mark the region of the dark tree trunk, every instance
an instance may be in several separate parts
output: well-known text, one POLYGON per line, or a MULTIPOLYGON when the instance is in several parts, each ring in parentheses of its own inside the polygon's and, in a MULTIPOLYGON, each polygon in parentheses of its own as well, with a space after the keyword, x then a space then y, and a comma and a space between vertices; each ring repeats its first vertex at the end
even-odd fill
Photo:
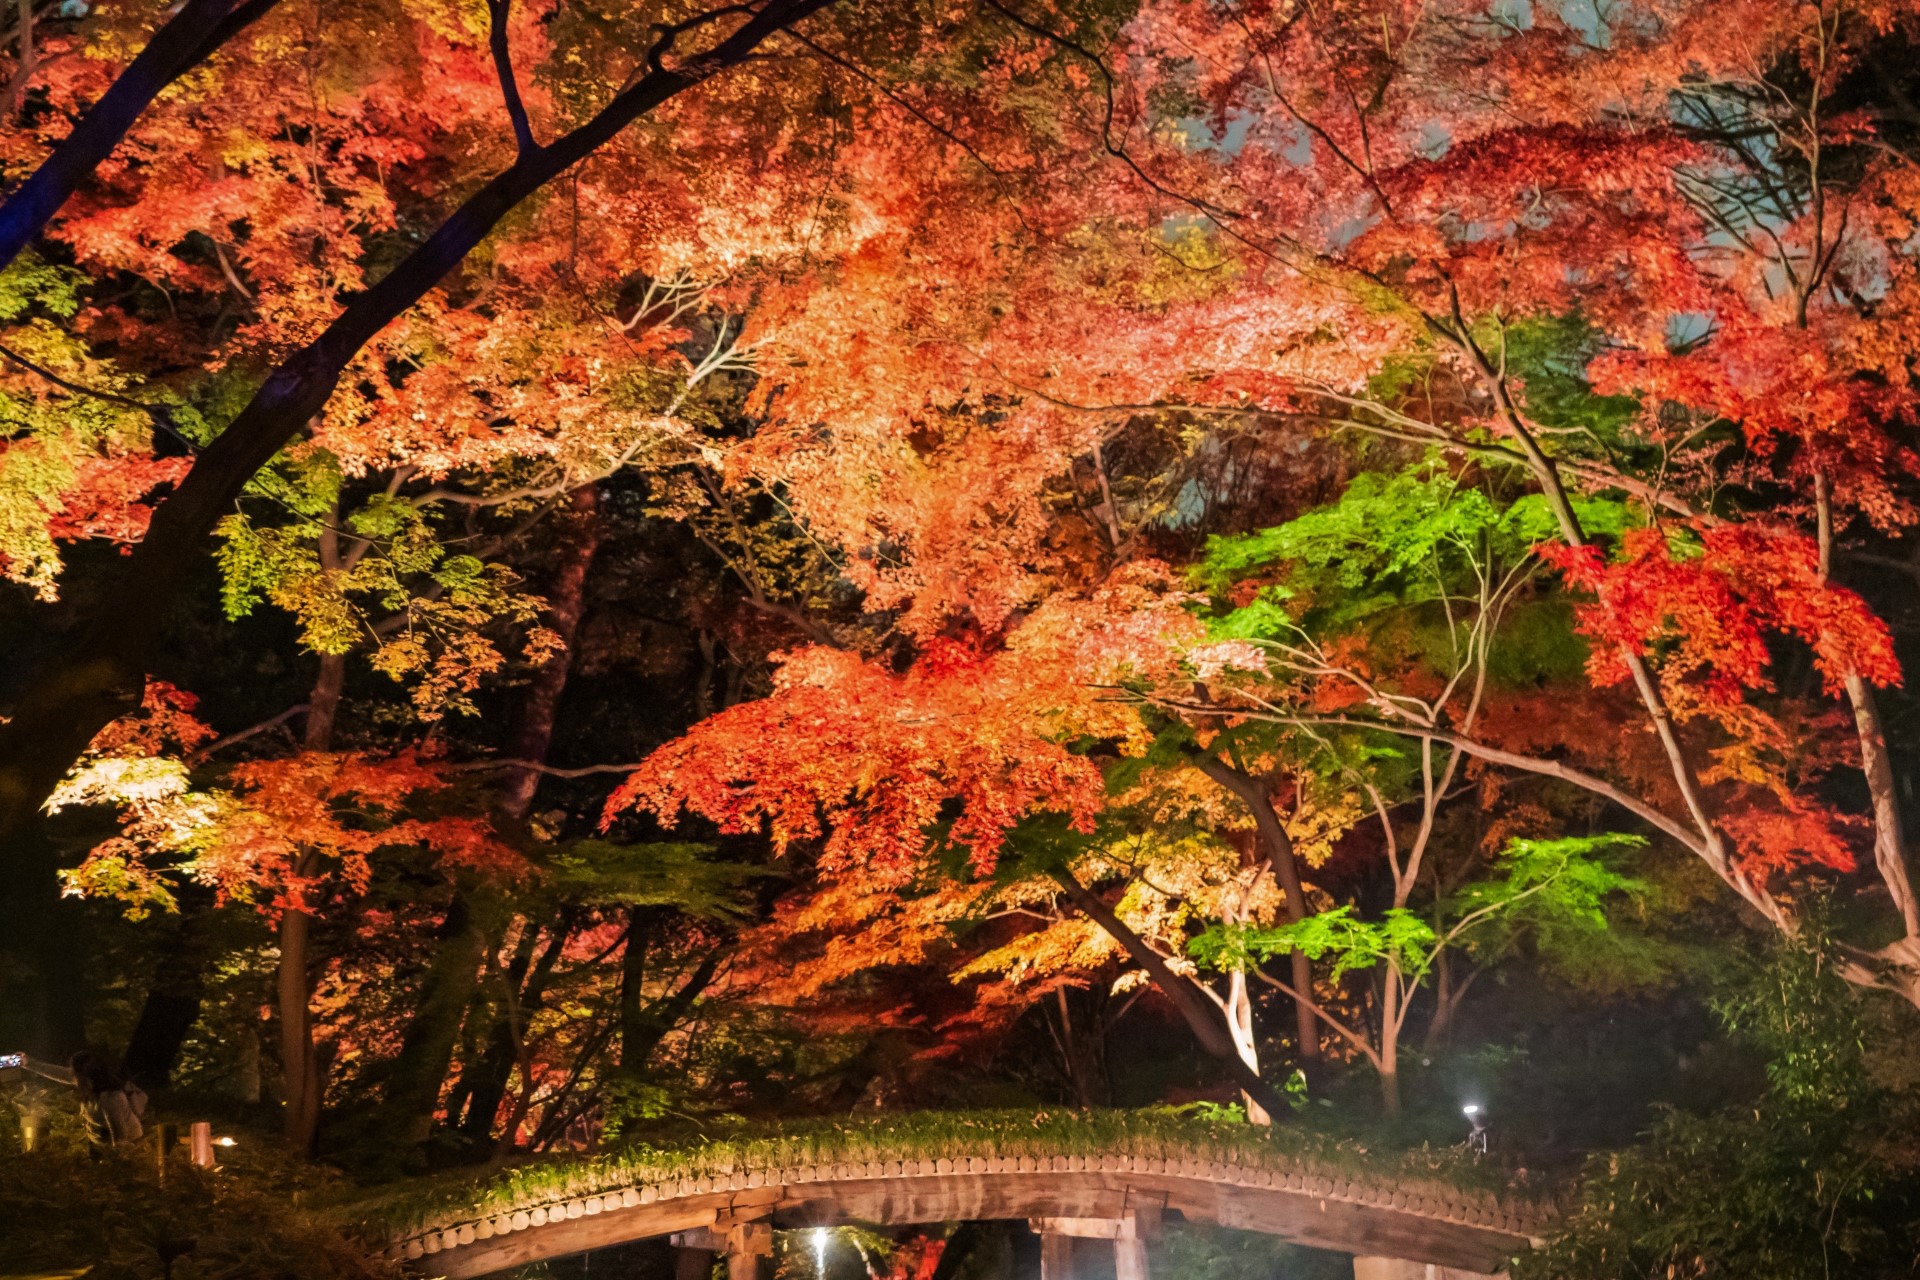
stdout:
MULTIPOLYGON (((555 533, 564 550, 547 586, 547 623, 566 647, 533 674, 520 705, 517 725, 508 750, 508 758, 544 764, 552 742, 559 706, 570 674, 579 625, 585 610, 587 576, 599 542, 598 491, 592 484, 572 491, 566 516, 557 522, 555 533)), ((536 768, 514 768, 504 773, 494 808, 496 824, 510 828, 526 823, 541 776, 536 768)))
MULTIPOLYGON (((428 1135, 463 1022, 473 1005, 488 945, 504 909, 486 888, 459 888, 450 906, 442 944, 424 983, 417 1013, 404 1034, 382 1102, 382 1128, 409 1141, 421 1141, 428 1135)), ((523 699, 507 758, 540 763, 549 751, 585 602, 585 581, 598 544, 598 500, 596 488, 587 485, 573 492, 567 515, 556 530, 563 553, 547 587, 548 624, 566 646, 533 674, 523 699)), ((513 1062, 511 1028, 494 1027, 485 1059, 489 1069, 476 1079, 467 1114, 491 1122, 513 1062), (506 1057, 495 1060, 495 1049, 506 1035, 506 1057), (499 1072, 497 1090, 489 1076, 499 1072)), ((506 835, 525 828, 541 775, 538 768, 512 768, 503 776, 493 809, 494 827, 506 835)))
POLYGON ((327 752, 332 750, 340 707, 343 699, 346 662, 344 655, 326 654, 319 657, 319 668, 304 717, 302 748, 308 751, 327 752))
POLYGON ((9 264, 38 235, 63 204, 109 155, 151 103, 171 83, 204 60, 245 27, 274 7, 276 0, 186 0, 38 168, 0 204, 0 269, 9 264))
POLYGON ((1177 973, 1136 933, 1125 924, 1099 896, 1080 884, 1064 867, 1052 873, 1074 905, 1095 922, 1146 972, 1154 987, 1174 1005, 1204 1051, 1223 1062, 1247 1095, 1275 1116, 1288 1114, 1288 1102, 1242 1059, 1220 1014, 1189 979, 1177 973))
MULTIPOLYGON (((712 982, 724 958, 723 950, 716 946, 697 966, 684 982, 670 994, 652 1002, 644 1001, 638 985, 641 977, 641 967, 627 965, 623 956, 620 1066, 623 1071, 636 1072, 643 1068, 657 1048, 691 1010, 699 997, 712 982)), ((633 933, 630 926, 628 952, 632 950, 633 933)), ((636 907, 636 914, 647 909, 636 907)))
POLYGON ((282 1133, 293 1152, 309 1156, 314 1153, 318 1134, 323 1086, 311 1015, 311 928, 314 918, 305 911, 290 908, 282 913, 278 933, 280 955, 276 982, 285 1103, 282 1133))
POLYGON ((671 66, 659 63, 580 127, 547 145, 533 148, 477 190, 424 241, 381 279, 354 297, 318 337, 283 360, 156 511, 104 599, 27 681, 28 691, 0 731, 0 849, 11 856, 14 842, 100 727, 138 705, 147 662, 168 608, 201 561, 207 538, 257 472, 323 410, 345 369, 365 344, 434 288, 522 201, 585 158, 651 109, 744 59, 772 34, 825 7, 831 0, 770 0, 713 48, 671 66))
MULTIPOLYGON (((282 913, 278 926, 279 960, 276 982, 285 1104, 283 1134, 294 1152, 310 1156, 316 1152, 324 1086, 321 1056, 316 1046, 310 1005, 314 964, 311 943, 313 914, 292 905, 282 913)), ((304 728, 302 749, 326 753, 333 748, 333 734, 344 684, 344 656, 321 655, 304 728)), ((296 879, 307 880, 319 873, 318 857, 308 852, 295 869, 296 879)))
POLYGON ((374 1128, 387 1140, 408 1144, 422 1142, 430 1132, 453 1053, 486 956, 495 908, 491 896, 477 906, 472 895, 455 893, 439 931, 435 951, 423 979, 417 1006, 393 1061, 374 1128))
POLYGON ((504 1008, 491 1027, 486 1048, 472 1069, 472 1081, 462 1130, 471 1138, 481 1142, 490 1136, 509 1084, 528 1019, 543 1007, 545 992, 558 959, 572 933, 571 922, 563 921, 528 972, 529 947, 503 977, 517 991, 513 1006, 504 1008))
POLYGON ((973 1253, 987 1228, 976 1222, 962 1222, 954 1225, 946 1237, 940 1257, 929 1280, 955 1280, 964 1264, 973 1253))
POLYGON ((200 1015, 205 987, 206 948, 201 935, 211 897, 190 887, 180 892, 182 911, 164 938, 141 1009, 122 1055, 125 1073, 148 1090, 167 1088, 185 1040, 200 1015))
MULTIPOLYGON (((1297 923, 1306 917, 1306 905, 1296 850, 1274 806, 1266 783, 1210 755, 1200 755, 1195 762, 1204 774, 1237 796, 1254 817, 1257 835, 1267 861, 1283 892, 1284 908, 1290 921, 1297 923)), ((1295 993, 1296 1036, 1300 1057, 1311 1064, 1320 1058, 1319 1021, 1314 1009, 1314 980, 1311 960, 1299 949, 1289 953, 1290 983, 1295 993)))

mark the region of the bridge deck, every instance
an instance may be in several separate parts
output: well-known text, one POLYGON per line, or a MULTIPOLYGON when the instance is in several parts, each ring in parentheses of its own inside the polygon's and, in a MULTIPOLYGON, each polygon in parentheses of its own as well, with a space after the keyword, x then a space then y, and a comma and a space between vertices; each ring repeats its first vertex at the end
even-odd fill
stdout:
POLYGON ((1422 1169, 1287 1134, 1209 1125, 1054 1114, 1037 1117, 940 1117, 843 1124, 797 1136, 587 1159, 514 1173, 452 1193, 444 1207, 407 1214, 407 1225, 383 1231, 389 1253, 456 1280, 591 1249, 696 1229, 767 1220, 788 1226, 857 1222, 904 1225, 974 1219, 1120 1219, 1136 1211, 1167 1211, 1316 1247, 1485 1273, 1499 1270, 1541 1232, 1541 1206, 1449 1179, 1444 1155, 1422 1169), (925 1132, 934 1119, 944 1126, 937 1142, 925 1132))

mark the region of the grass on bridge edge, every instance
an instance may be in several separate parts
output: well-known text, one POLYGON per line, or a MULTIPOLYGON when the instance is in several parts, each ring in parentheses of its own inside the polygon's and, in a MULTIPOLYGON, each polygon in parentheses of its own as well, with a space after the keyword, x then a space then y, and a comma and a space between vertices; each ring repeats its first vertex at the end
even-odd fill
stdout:
POLYGON ((761 1125, 716 1126, 671 1146, 630 1142, 599 1153, 541 1157, 481 1172, 453 1171, 378 1191, 337 1206, 343 1226, 375 1244, 416 1231, 621 1188, 746 1169, 941 1157, 1102 1155, 1196 1158, 1260 1168, 1298 1170, 1400 1187, 1419 1195, 1445 1194, 1467 1203, 1494 1204, 1531 1218, 1552 1211, 1547 1189, 1455 1148, 1381 1151, 1284 1122, 1265 1128, 1164 1107, 1132 1111, 1049 1108, 1019 1111, 902 1113, 761 1125))

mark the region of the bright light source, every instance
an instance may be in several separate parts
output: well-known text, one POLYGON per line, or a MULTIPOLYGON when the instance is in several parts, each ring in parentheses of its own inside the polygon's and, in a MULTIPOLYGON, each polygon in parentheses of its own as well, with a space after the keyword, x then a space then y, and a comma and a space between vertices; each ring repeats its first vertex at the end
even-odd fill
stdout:
POLYGON ((825 1257, 827 1245, 831 1234, 827 1228, 816 1228, 813 1234, 813 1241, 816 1265, 816 1275, 825 1277, 825 1257))
POLYGON ((1479 1114, 1482 1109, 1480 1104, 1469 1104, 1463 1105, 1463 1113, 1469 1117, 1479 1114))
POLYGON ((222 1136, 213 1140, 216 1145, 223 1147, 232 1147, 236 1145, 236 1140, 230 1136, 222 1136))

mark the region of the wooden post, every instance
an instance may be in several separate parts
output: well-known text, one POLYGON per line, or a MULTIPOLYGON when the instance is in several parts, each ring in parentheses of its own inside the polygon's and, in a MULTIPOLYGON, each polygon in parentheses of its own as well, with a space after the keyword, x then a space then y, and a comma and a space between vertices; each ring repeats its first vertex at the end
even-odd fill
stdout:
POLYGON ((726 1247, 726 1234, 708 1226, 671 1234, 668 1240, 675 1251, 675 1280, 710 1280, 715 1254, 726 1247))
POLYGON ((1076 1239, 1112 1241, 1117 1280, 1149 1280, 1146 1243, 1159 1235, 1164 1203, 1160 1197, 1137 1197, 1130 1190, 1127 1209, 1116 1218, 1080 1218, 1054 1217, 1030 1219, 1030 1227, 1042 1237, 1043 1280, 1054 1280, 1054 1273, 1049 1270, 1048 1242, 1059 1241, 1059 1257, 1052 1265, 1060 1267, 1059 1276, 1071 1277, 1072 1242, 1076 1239))
POLYGON ((1041 1236, 1041 1280, 1075 1280, 1073 1257, 1074 1238, 1068 1235, 1045 1231, 1041 1236))
POLYGON ((167 1166, 178 1137, 176 1126, 170 1122, 157 1125, 154 1131, 157 1151, 157 1175, 159 1183, 164 1186, 166 1182, 167 1166))
POLYGON ((1431 1264, 1377 1256, 1355 1256, 1354 1261, 1355 1280, 1504 1280, 1505 1272, 1494 1276, 1431 1264))
POLYGON ((760 1280, 770 1269, 764 1260, 770 1259, 773 1251, 772 1225, 765 1222, 749 1222, 733 1225, 727 1233, 726 1250, 729 1280, 760 1280))
POLYGON ((197 1121, 190 1125, 190 1159, 192 1166, 209 1170, 215 1166, 214 1149, 210 1121, 197 1121))
POLYGON ((1114 1240, 1116 1280, 1149 1280, 1149 1276, 1146 1241, 1136 1238, 1123 1238, 1114 1240))

